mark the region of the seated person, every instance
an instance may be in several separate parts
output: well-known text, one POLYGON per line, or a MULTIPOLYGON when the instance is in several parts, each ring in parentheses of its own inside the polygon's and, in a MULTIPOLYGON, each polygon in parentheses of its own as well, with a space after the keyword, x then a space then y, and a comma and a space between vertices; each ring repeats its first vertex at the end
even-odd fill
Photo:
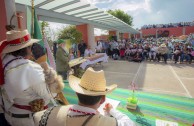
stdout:
POLYGON ((125 55, 125 49, 121 49, 119 50, 120 56, 121 57, 123 58, 125 55))
POLYGON ((161 44, 159 48, 158 49, 158 62, 159 62, 161 57, 163 57, 165 63, 167 63, 167 57, 168 49, 166 45, 165 44, 161 44))
POLYGON ((181 48, 180 50, 179 46, 176 46, 174 50, 174 54, 173 52, 174 56, 175 64, 177 63, 179 58, 181 55, 181 48))
POLYGON ((137 48, 132 48, 131 51, 130 56, 133 57, 137 54, 137 48))
POLYGON ((84 126, 135 126, 134 122, 127 116, 124 114, 114 109, 113 108, 111 104, 109 103, 104 106, 104 111, 106 116, 101 115, 98 111, 97 109, 105 102, 106 96, 109 93, 116 89, 117 85, 114 84, 110 86, 106 86, 106 80, 104 75, 104 71, 95 71, 91 68, 88 68, 84 74, 83 75, 81 79, 76 77, 72 75, 69 78, 69 83, 71 88, 75 91, 78 98, 78 104, 76 105, 63 106, 53 107, 44 111, 39 112, 34 114, 34 116, 35 126, 39 126, 43 124, 47 124, 47 126, 79 126, 77 125, 84 126), (112 116, 114 117, 109 117, 112 116))
POLYGON ((125 49, 125 56, 130 56, 131 51, 130 47, 127 47, 126 51, 125 49))
POLYGON ((149 54, 149 58, 151 62, 152 58, 155 62, 156 58, 156 55, 158 50, 158 46, 157 48, 154 44, 153 46, 151 46, 149 54))
POLYGON ((84 57, 89 57, 95 54, 92 50, 91 48, 92 47, 88 45, 87 48, 84 53, 84 57))
POLYGON ((136 62, 142 62, 142 55, 139 53, 135 53, 137 54, 133 57, 133 61, 136 62))
POLYGON ((147 43, 144 47, 143 53, 143 57, 146 61, 148 59, 148 55, 150 51, 150 48, 148 44, 147 43))

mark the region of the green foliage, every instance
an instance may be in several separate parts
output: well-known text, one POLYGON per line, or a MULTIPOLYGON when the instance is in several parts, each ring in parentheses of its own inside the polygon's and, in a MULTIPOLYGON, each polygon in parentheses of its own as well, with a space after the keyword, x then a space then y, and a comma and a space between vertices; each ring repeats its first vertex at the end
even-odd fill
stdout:
POLYGON ((45 21, 44 21, 42 22, 41 23, 41 28, 43 37, 45 33, 46 32, 45 29, 49 27, 49 23, 45 21))
POLYGON ((108 38, 109 41, 112 41, 113 40, 112 35, 109 35, 108 38))
POLYGON ((82 37, 82 33, 77 30, 75 26, 69 25, 71 26, 68 26, 64 28, 60 31, 59 31, 58 35, 58 39, 70 39, 72 43, 79 43, 81 41, 82 37))
POLYGON ((108 10, 107 12, 112 15, 116 17, 129 25, 132 26, 133 21, 133 17, 129 15, 123 11, 118 9, 114 10, 108 10))

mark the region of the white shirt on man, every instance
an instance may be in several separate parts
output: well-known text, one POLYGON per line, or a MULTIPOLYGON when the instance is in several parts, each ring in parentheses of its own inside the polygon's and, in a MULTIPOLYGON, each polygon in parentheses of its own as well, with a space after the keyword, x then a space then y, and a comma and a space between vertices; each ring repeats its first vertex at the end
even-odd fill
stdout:
MULTIPOLYGON (((117 121, 118 122, 118 126, 135 126, 134 122, 130 119, 127 115, 123 114, 120 112, 114 109, 111 109, 110 111, 110 115, 114 117, 117 121)), ((88 113, 93 113, 97 114, 96 110, 95 110, 91 108, 86 107, 78 105, 74 105, 73 104, 72 109, 77 110, 78 110, 88 113)), ((75 112, 73 111, 69 111, 68 114, 70 116, 83 115, 85 114, 75 112)))
POLYGON ((84 53, 84 57, 88 57, 94 54, 94 52, 90 49, 86 49, 84 53))
MULTIPOLYGON (((2 87, 2 95, 4 102, 4 107, 7 112, 10 112, 16 114, 29 114, 34 112, 28 111, 30 110, 21 109, 14 107, 13 104, 29 106, 29 103, 34 100, 39 99, 43 99, 46 105, 50 102, 51 96, 50 92, 45 81, 45 76, 42 67, 38 64, 27 59, 21 58, 23 59, 18 59, 12 62, 6 67, 4 72, 5 78, 5 83, 2 87)), ((29 126, 33 126, 33 118, 15 118, 10 116, 5 113, 6 120, 12 125, 17 126, 21 126, 26 124, 29 126)), ((3 66, 5 66, 11 60, 17 58, 11 55, 7 55, 3 60, 3 66)))

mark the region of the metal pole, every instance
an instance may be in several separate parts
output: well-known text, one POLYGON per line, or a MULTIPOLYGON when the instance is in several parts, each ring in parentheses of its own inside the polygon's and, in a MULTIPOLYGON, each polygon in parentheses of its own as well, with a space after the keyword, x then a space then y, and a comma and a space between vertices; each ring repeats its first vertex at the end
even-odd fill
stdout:
POLYGON ((157 28, 156 33, 156 40, 158 37, 158 32, 157 34, 158 30, 157 28))
POLYGON ((31 7, 32 5, 31 10, 31 16, 32 14, 31 21, 32 19, 31 26, 31 36, 33 39, 34 31, 34 0, 31 0, 31 7))

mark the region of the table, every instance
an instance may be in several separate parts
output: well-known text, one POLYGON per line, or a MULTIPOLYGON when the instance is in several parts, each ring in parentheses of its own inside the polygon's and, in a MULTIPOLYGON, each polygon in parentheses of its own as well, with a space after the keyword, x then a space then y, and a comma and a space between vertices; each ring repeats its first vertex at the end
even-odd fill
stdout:
MULTIPOLYGON (((140 91, 136 92, 136 97, 138 97, 139 103, 138 101, 138 106, 137 110, 127 110, 126 107, 126 100, 132 93, 132 92, 126 89, 116 88, 118 89, 114 90, 111 94, 107 95, 107 97, 113 99, 121 101, 120 105, 116 109, 127 115, 135 122, 138 124, 136 125, 145 126, 155 126, 155 123, 156 119, 166 120, 169 121, 176 122, 181 126, 192 126, 193 123, 194 125, 194 99, 192 98, 183 97, 170 95, 164 95, 160 94, 148 93, 140 91)), ((65 96, 71 104, 76 104, 77 102, 77 98, 75 92, 68 86, 68 82, 65 82, 66 85, 63 91, 64 91, 65 96)))
POLYGON ((84 69, 89 65, 93 65, 99 62, 108 62, 108 57, 106 53, 97 53, 97 55, 105 55, 103 56, 93 60, 87 59, 87 61, 82 63, 80 66, 83 70, 84 69))

